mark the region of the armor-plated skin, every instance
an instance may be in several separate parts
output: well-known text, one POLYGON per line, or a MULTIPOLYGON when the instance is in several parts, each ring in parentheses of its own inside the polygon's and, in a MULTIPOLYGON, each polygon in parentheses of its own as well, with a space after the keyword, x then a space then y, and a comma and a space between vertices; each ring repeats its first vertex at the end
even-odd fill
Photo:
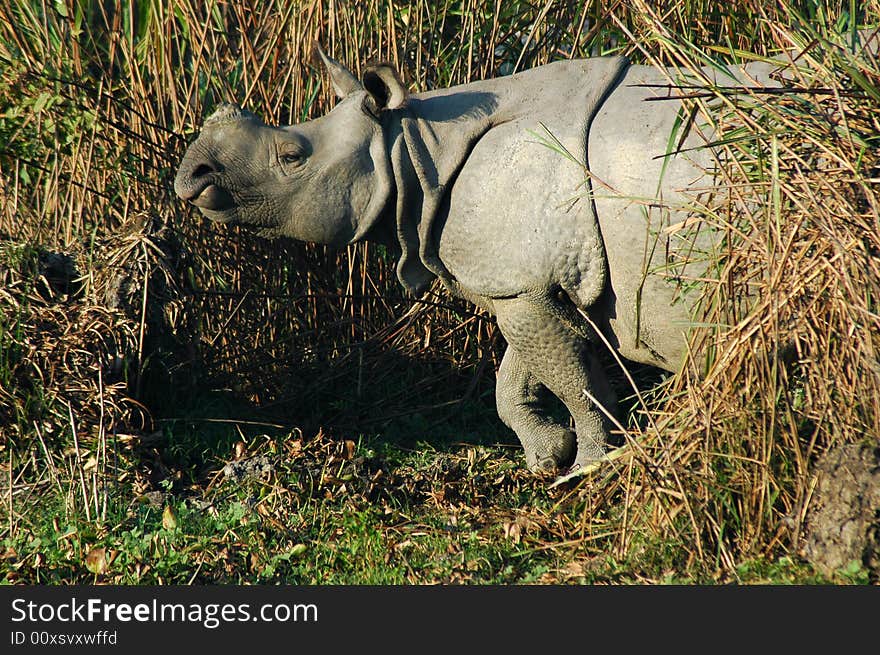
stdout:
MULTIPOLYGON (((608 341, 626 358, 675 371, 686 351, 690 304, 675 279, 702 273, 679 266, 691 257, 695 240, 680 237, 695 230, 669 230, 689 217, 690 189, 711 185, 710 156, 698 134, 670 139, 682 125, 679 100, 644 101, 667 91, 633 84, 667 84, 658 71, 613 57, 558 62, 506 77, 409 96, 393 70, 384 65, 366 70, 362 81, 318 50, 341 102, 324 117, 298 125, 275 128, 230 104, 217 109, 187 151, 175 179, 175 192, 216 222, 248 224, 263 234, 338 245, 365 239, 379 239, 399 248, 398 277, 406 288, 416 293, 438 276, 449 289, 492 313, 508 345, 498 373, 496 397, 499 416, 520 438, 529 468, 547 470, 588 465, 603 456, 607 431, 605 416, 589 398, 595 398, 613 412, 615 401, 594 352, 608 341), (548 390, 563 402, 574 420, 574 431, 550 418, 540 400, 548 390)), ((696 241, 701 249, 713 246, 705 229, 696 241)))

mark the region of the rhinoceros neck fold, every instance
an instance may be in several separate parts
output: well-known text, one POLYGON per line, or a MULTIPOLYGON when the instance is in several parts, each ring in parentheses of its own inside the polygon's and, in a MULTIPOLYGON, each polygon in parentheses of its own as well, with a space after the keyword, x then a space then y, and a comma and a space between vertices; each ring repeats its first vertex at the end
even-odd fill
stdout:
POLYGON ((434 230, 442 222, 443 204, 456 176, 472 147, 492 125, 492 112, 497 103, 493 94, 462 92, 449 103, 414 100, 400 118, 400 132, 390 153, 397 189, 396 216, 397 234, 402 253, 397 268, 398 278, 407 289, 414 292, 424 288, 436 277, 449 281, 451 276, 439 257, 434 230))
POLYGON ((625 58, 596 58, 598 59, 555 63, 508 77, 483 81, 413 96, 405 109, 395 113, 395 122, 389 133, 389 152, 396 190, 396 219, 397 237, 402 253, 397 268, 398 279, 410 292, 422 289, 436 277, 451 283, 455 277, 439 257, 437 236, 446 218, 450 190, 477 143, 494 129, 515 122, 523 132, 538 130, 547 115, 564 116, 584 138, 577 154, 586 161, 586 135, 593 116, 628 64, 625 58))
POLYGON ((364 239, 370 231, 374 231, 386 213, 395 189, 395 183, 386 140, 381 130, 377 130, 376 134, 370 144, 370 155, 374 167, 375 183, 372 194, 364 214, 356 217, 353 236, 348 243, 353 243, 364 239))

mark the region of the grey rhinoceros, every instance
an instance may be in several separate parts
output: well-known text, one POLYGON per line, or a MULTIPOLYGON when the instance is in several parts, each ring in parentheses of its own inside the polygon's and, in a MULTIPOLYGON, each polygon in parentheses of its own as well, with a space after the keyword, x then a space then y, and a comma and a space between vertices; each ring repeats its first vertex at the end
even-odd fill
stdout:
POLYGON ((612 409, 616 402, 596 355, 606 341, 625 358, 674 371, 684 360, 691 302, 680 299, 683 279, 700 275, 687 270, 702 258, 693 256, 695 230, 688 220, 696 191, 711 186, 711 156, 678 99, 647 100, 670 94, 669 78, 653 67, 632 65, 623 56, 560 61, 506 77, 410 95, 390 65, 367 68, 361 80, 317 48, 340 102, 322 118, 278 128, 231 104, 222 105, 208 119, 181 161, 174 191, 216 223, 249 225, 264 235, 282 235, 306 241, 341 245, 372 238, 401 252, 396 271, 403 286, 415 293, 438 277, 449 290, 493 314, 508 345, 497 375, 496 399, 499 416, 518 435, 531 470, 577 469, 604 457, 608 415, 595 402, 612 409), (574 421, 574 430, 552 418, 541 402, 548 390, 563 402, 574 421))

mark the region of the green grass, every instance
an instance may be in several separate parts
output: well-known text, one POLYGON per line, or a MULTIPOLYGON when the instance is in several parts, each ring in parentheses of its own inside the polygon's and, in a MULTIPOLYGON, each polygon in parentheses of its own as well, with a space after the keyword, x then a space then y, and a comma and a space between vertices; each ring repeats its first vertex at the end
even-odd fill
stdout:
POLYGON ((113 507, 129 507, 98 528, 86 522, 36 522, 19 528, 16 539, 6 540, 7 575, 43 583, 101 580, 123 583, 250 582, 393 584, 423 582, 509 582, 534 580, 551 569, 556 560, 552 552, 530 557, 521 556, 535 537, 517 535, 517 542, 503 539, 505 511, 513 513, 528 492, 512 488, 511 478, 522 464, 509 460, 510 449, 474 449, 473 462, 462 456, 393 449, 383 441, 376 444, 387 456, 365 445, 342 445, 329 440, 309 442, 301 450, 290 445, 303 443, 289 438, 257 438, 275 463, 273 471, 260 479, 237 481, 202 472, 198 477, 215 479, 213 485, 194 484, 185 479, 140 498, 113 498, 113 507), (96 576, 84 564, 87 552, 105 548, 107 570, 96 576), (177 518, 171 529, 162 516, 170 509, 177 518), (488 516, 475 510, 492 505, 488 516))
POLYGON ((523 473, 521 458, 506 448, 470 447, 451 453, 399 450, 383 442, 342 445, 327 439, 301 442, 297 436, 257 437, 248 455, 269 454, 273 470, 250 480, 225 479, 217 470, 202 475, 202 484, 168 484, 141 496, 122 495, 111 498, 114 509, 102 524, 74 519, 57 521, 49 516, 63 516, 63 507, 51 501, 3 542, 5 581, 41 583, 187 584, 196 583, 374 584, 655 583, 866 583, 865 571, 855 566, 827 579, 789 557, 742 562, 732 576, 720 576, 694 562, 686 562, 676 541, 636 538, 629 555, 621 557, 590 544, 594 535, 570 533, 568 543, 558 535, 559 525, 585 511, 581 499, 566 499, 567 491, 547 492, 546 483, 523 473))
POLYGON ((257 434, 244 440, 239 431, 215 429, 210 436, 176 424, 152 446, 175 466, 160 483, 138 495, 129 484, 120 484, 110 496, 111 511, 98 522, 69 515, 59 497, 50 494, 4 541, 3 569, 6 582, 152 584, 230 583, 356 584, 667 583, 846 583, 867 581, 865 572, 856 566, 827 579, 791 558, 742 562, 730 576, 687 558, 677 539, 634 534, 625 555, 606 550, 609 540, 600 524, 613 525, 603 514, 588 516, 590 499, 575 488, 548 490, 547 481, 525 473, 519 451, 506 446, 457 445, 443 449, 419 443, 405 449, 380 437, 343 443, 320 435, 304 440, 301 434, 257 434), (233 460, 237 447, 244 459, 265 457, 272 469, 249 479, 223 475, 222 464, 233 460), (97 552, 97 565, 87 557, 97 552))

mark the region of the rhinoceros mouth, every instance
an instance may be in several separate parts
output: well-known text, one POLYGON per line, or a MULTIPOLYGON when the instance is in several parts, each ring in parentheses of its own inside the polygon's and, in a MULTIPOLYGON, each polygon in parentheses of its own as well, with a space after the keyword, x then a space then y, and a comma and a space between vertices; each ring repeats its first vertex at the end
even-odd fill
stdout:
POLYGON ((219 211, 203 208, 199 208, 199 210, 203 216, 207 218, 214 223, 232 226, 238 224, 238 220, 234 212, 228 211, 219 211))
POLYGON ((197 191, 187 200, 192 204, 202 210, 207 210, 211 212, 222 212, 231 209, 235 206, 234 200, 231 194, 225 188, 213 183, 209 183, 200 190, 197 191))

